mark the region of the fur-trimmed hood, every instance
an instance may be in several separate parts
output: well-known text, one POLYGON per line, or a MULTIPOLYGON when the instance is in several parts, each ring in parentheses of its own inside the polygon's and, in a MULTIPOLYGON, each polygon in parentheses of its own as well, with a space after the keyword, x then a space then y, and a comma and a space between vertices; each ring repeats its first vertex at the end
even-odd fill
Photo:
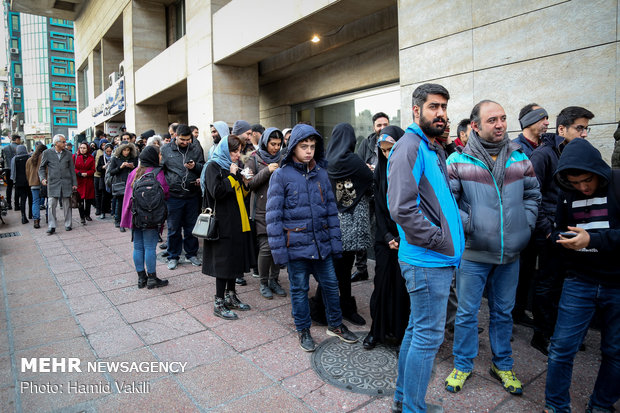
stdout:
POLYGON ((126 143, 122 143, 113 151, 113 156, 118 158, 122 158, 121 154, 124 149, 128 147, 131 149, 130 156, 126 159, 130 159, 137 158, 138 154, 137 148, 136 147, 133 143, 129 142, 124 142, 126 143))

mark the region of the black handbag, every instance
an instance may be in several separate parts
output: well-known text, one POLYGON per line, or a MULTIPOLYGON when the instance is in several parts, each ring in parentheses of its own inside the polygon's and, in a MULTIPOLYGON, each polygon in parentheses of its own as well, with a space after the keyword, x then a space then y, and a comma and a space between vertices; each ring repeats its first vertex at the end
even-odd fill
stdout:
POLYGON ((126 182, 114 182, 111 187, 111 191, 113 196, 123 196, 125 192, 126 184, 126 182))

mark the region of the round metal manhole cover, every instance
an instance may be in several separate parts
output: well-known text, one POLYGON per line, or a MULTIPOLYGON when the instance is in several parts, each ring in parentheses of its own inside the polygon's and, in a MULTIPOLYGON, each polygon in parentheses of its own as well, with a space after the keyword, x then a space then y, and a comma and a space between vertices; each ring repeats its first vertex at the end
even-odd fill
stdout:
POLYGON ((312 354, 311 359, 312 367, 321 379, 339 388, 353 392, 376 396, 385 396, 394 394, 397 372, 398 360, 397 356, 398 348, 379 345, 372 350, 365 350, 362 345, 362 339, 368 333, 358 333, 360 340, 353 344, 348 344, 335 337, 330 338, 320 343, 312 354))

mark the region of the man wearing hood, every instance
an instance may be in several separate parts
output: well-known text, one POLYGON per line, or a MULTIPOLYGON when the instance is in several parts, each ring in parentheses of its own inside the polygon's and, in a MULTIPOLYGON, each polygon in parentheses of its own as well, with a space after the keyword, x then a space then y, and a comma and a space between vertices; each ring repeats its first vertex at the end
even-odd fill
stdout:
POLYGON ((533 283, 534 293, 533 300, 534 332, 530 345, 547 356, 549 342, 554 330, 557 313, 557 304, 560 298, 561 286, 563 278, 560 263, 557 254, 557 248, 550 238, 556 221, 557 202, 559 197, 560 189, 553 177, 563 150, 568 143, 578 138, 586 139, 589 129, 589 121, 594 117, 593 113, 582 107, 571 106, 563 109, 557 116, 556 125, 557 134, 544 134, 542 144, 532 154, 530 158, 540 187, 542 198, 534 234, 536 249, 539 255, 538 270, 534 277, 533 283))
POLYGON ((313 274, 317 281, 322 286, 328 322, 327 334, 338 337, 348 343, 354 343, 359 338, 342 323, 342 314, 339 303, 338 285, 332 259, 342 255, 342 245, 337 206, 326 169, 323 139, 313 127, 303 124, 297 124, 293 130, 290 140, 289 150, 280 167, 272 173, 268 190, 266 216, 268 241, 276 265, 288 265, 293 316, 301 347, 304 351, 313 352, 316 346, 310 332, 311 321, 308 297, 309 283, 309 275, 313 274))
POLYGON ((72 210, 70 201, 70 197, 73 190, 77 189, 77 177, 75 171, 73 159, 70 152, 65 149, 66 143, 65 135, 60 134, 53 136, 53 147, 44 151, 42 157, 39 169, 39 177, 42 185, 47 186, 49 215, 47 235, 51 235, 55 233, 56 225, 56 209, 59 199, 63 199, 64 222, 66 231, 71 231, 72 215, 72 210))
POLYGON ((586 413, 602 412, 613 412, 615 403, 620 399, 620 308, 620 268, 617 255, 620 250, 620 172, 612 171, 602 158, 600 152, 584 139, 573 139, 563 150, 554 177, 561 190, 557 205, 556 226, 550 237, 560 248, 561 259, 565 263, 566 271, 558 312, 557 321, 549 349, 544 412, 551 413, 570 412, 570 388, 574 358, 586 334, 595 313, 601 318, 601 364, 591 397, 586 408, 586 413))
POLYGON ((211 135, 213 143, 207 154, 206 162, 211 158, 214 152, 221 140, 225 137, 229 135, 229 129, 226 123, 222 121, 215 121, 211 126, 211 135))
POLYGON ((505 111, 498 103, 488 100, 483 100, 474 106, 470 117, 472 129, 467 145, 449 157, 447 162, 452 192, 458 202, 466 238, 466 246, 456 277, 458 303, 453 347, 454 369, 445 380, 446 390, 453 392, 460 391, 473 370, 474 360, 478 353, 478 314, 481 303, 483 291, 487 288, 490 317, 489 334, 493 357, 490 369, 491 375, 500 381, 504 389, 512 394, 522 394, 522 385, 513 372, 513 363, 511 342, 513 322, 512 316, 519 273, 519 255, 528 243, 536 223, 540 194, 539 187, 531 163, 519 145, 511 141, 506 133, 507 124, 505 111))

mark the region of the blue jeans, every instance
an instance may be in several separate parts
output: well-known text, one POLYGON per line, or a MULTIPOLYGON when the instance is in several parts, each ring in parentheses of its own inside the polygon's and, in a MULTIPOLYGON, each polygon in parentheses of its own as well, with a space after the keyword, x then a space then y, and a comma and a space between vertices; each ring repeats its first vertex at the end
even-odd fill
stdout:
POLYGON ((400 349, 398 365, 398 374, 394 399, 403 403, 403 412, 426 412, 425 396, 435 356, 444 338, 444 331, 448 296, 455 268, 449 267, 430 268, 414 266, 399 260, 402 276, 405 280, 407 290, 410 297, 410 319, 400 349))
POLYGON ((492 362, 501 370, 511 370, 513 366, 512 351, 510 340, 512 335, 512 310, 514 306, 519 273, 519 259, 511 263, 505 264, 491 264, 462 260, 456 276, 457 286, 458 307, 455 323, 453 350, 455 368, 464 372, 472 372, 474 364, 474 360, 478 353, 478 314, 485 285, 487 285, 488 303, 490 315, 489 332, 490 343, 493 354, 492 362))
POLYGON ((32 198, 32 213, 33 219, 40 219, 40 188, 31 188, 32 198))
POLYGON ((169 259, 179 259, 184 248, 186 253, 186 259, 197 255, 199 247, 198 239, 191 234, 199 213, 199 197, 187 198, 180 198, 170 197, 167 202, 168 212, 167 222, 168 234, 167 242, 168 246, 169 259))
POLYGON ((336 327, 342 324, 342 316, 339 295, 338 284, 331 256, 329 256, 323 260, 291 260, 288 264, 288 274, 290 282, 290 288, 292 309, 296 330, 300 331, 311 326, 310 308, 308 299, 309 283, 309 275, 312 273, 322 289, 322 294, 323 300, 326 310, 326 315, 329 326, 336 327))
POLYGON ((158 238, 158 229, 139 229, 133 228, 133 240, 134 248, 133 255, 134 265, 137 272, 145 271, 145 263, 146 265, 146 272, 150 274, 156 274, 156 249, 158 238))
POLYGON ((558 413, 571 413, 569 392, 572 376, 572 371, 574 358, 588 330, 589 324, 597 308, 602 319, 601 344, 602 359, 594 389, 589 402, 593 406, 613 411, 613 405, 620 397, 620 288, 613 288, 587 282, 575 277, 565 279, 560 301, 557 321, 549 349, 548 366, 545 394, 546 403, 556 408, 558 413))

